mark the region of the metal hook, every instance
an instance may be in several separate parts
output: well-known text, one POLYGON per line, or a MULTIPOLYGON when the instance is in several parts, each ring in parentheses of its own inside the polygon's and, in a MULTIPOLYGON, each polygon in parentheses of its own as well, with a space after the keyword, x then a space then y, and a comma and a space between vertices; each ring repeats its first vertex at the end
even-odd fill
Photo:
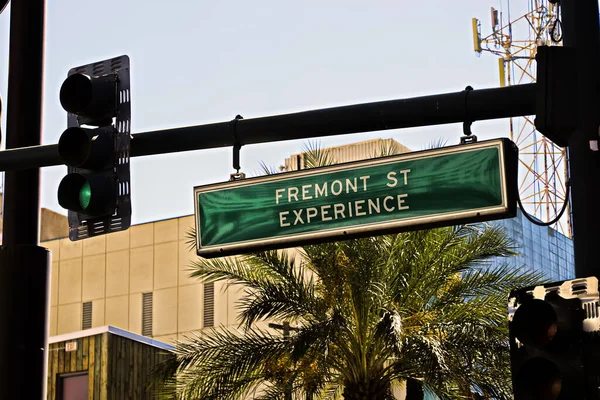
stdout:
POLYGON ((464 121, 463 124, 463 131, 464 135, 469 136, 473 135, 471 129, 472 121, 464 121))
POLYGON ((234 142, 233 151, 233 167, 236 171, 236 173, 230 174, 230 180, 232 181, 246 178, 245 177, 245 173, 240 173, 241 166, 240 168, 240 150, 242 146, 239 141, 237 134, 237 121, 244 118, 238 114, 231 122, 232 126, 234 142))
POLYGON ((469 92, 473 90, 473 87, 467 86, 464 91, 465 93, 465 116, 463 124, 463 131, 464 135, 460 139, 460 144, 467 144, 477 142, 477 136, 473 135, 471 130, 471 126, 473 121, 470 120, 468 116, 468 107, 467 100, 469 92))
POLYGON ((238 173, 241 168, 240 165, 240 153, 241 145, 238 143, 233 146, 233 167, 236 171, 238 173))

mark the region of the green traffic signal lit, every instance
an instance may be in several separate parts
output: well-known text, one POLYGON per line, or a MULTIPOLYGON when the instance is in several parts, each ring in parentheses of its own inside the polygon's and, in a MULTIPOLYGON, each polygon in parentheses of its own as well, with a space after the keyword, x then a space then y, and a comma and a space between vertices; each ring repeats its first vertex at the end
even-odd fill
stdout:
POLYGON ((64 177, 59 186, 58 191, 58 198, 59 204, 64 208, 76 212, 83 212, 88 209, 92 200, 92 193, 91 186, 87 179, 82 174, 72 173, 64 177))
POLYGON ((89 182, 86 180, 84 184, 81 187, 79 191, 79 203, 82 209, 85 210, 88 208, 91 200, 91 188, 89 182))
POLYGON ((104 214, 113 212, 116 205, 116 198, 114 194, 116 185, 116 181, 105 176, 99 175, 92 175, 77 173, 70 173, 63 178, 58 187, 58 200, 60 205, 64 208, 73 212, 84 213, 91 216, 104 214))

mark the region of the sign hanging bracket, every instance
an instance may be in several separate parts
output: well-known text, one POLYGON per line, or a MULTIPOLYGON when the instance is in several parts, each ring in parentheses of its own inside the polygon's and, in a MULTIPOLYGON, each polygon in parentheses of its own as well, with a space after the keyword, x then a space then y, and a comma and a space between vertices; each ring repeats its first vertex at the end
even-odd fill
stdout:
POLYGON ((242 146, 239 141, 237 133, 237 121, 244 118, 239 114, 231 121, 234 141, 233 152, 233 168, 237 172, 230 174, 230 181, 240 180, 241 179, 245 179, 245 174, 240 172, 241 167, 240 166, 240 150, 242 146))
POLYGON ((469 118, 468 113, 468 106, 467 101, 469 92, 473 90, 472 86, 467 86, 464 91, 465 95, 465 116, 463 124, 463 131, 464 135, 460 139, 460 144, 468 144, 477 142, 477 136, 473 135, 471 130, 471 126, 473 121, 469 118))

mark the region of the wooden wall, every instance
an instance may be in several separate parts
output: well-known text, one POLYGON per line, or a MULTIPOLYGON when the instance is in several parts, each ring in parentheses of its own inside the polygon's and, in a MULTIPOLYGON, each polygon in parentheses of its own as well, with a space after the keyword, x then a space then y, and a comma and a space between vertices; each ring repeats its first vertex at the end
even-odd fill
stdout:
POLYGON ((148 390, 150 383, 149 375, 156 365, 166 357, 166 351, 143 343, 138 342, 116 335, 109 336, 108 350, 109 355, 107 391, 107 400, 136 399, 154 399, 154 392, 152 389, 148 390))
POLYGON ((157 363, 165 357, 164 350, 120 336, 109 333, 103 333, 98 335, 76 339, 68 341, 77 341, 77 351, 65 352, 65 342, 52 343, 49 347, 48 376, 48 400, 57 400, 57 389, 58 375, 88 371, 88 400, 113 400, 130 399, 135 400, 154 399, 154 392, 148 389, 150 382, 148 375, 157 363))

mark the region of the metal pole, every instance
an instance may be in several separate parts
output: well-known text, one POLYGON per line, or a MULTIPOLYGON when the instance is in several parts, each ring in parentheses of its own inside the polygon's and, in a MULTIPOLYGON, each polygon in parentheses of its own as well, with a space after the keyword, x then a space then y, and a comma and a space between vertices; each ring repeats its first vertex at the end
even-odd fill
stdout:
POLYGON ((571 62, 576 66, 577 80, 575 95, 579 110, 578 126, 568 140, 569 168, 571 187, 571 203, 576 277, 600 276, 600 253, 598 249, 598 241, 600 237, 600 214, 598 207, 600 196, 600 152, 592 150, 591 146, 599 140, 599 109, 598 90, 599 86, 598 71, 600 67, 599 16, 598 2, 594 0, 562 0, 561 5, 562 12, 564 45, 575 48, 576 57, 571 62))
MULTIPOLYGON (((282 329, 284 338, 289 339, 290 335, 290 325, 287 321, 283 323, 282 329)), ((289 383, 286 389, 284 399, 287 400, 292 400, 292 392, 293 388, 291 388, 289 383)))
MULTIPOLYGON (((7 120, 6 149, 39 145, 41 141, 43 66, 43 55, 45 0, 15 0, 11 4, 9 73, 7 108, 7 120)), ((39 240, 39 222, 40 202, 39 198, 40 180, 40 170, 36 168, 13 173, 7 173, 5 179, 3 236, 2 243, 7 246, 18 244, 37 244, 39 240)))
MULTIPOLYGON (((135 157, 232 146, 287 140, 423 126, 483 120, 535 114, 536 106, 536 83, 499 88, 465 91, 405 99, 393 100, 308 111, 282 115, 237 120, 236 135, 232 134, 231 121, 133 134, 131 144, 131 157, 135 157)), ((19 149, 0 151, 0 171, 64 164, 58 155, 57 144, 19 149)))
MULTIPOLYGON (((39 246, 40 180, 39 167, 6 173, 3 214, 3 235, 0 255, 0 399, 46 399, 47 365, 48 304, 50 256, 47 250, 39 246)), ((10 26, 9 80, 8 84, 6 148, 12 148, 40 145, 41 141, 42 99, 45 24, 45 0, 12 0, 10 26)))
MULTIPOLYGON (((291 330, 295 330, 298 328, 293 328, 291 327, 289 322, 285 321, 283 324, 269 323, 268 326, 273 329, 282 330, 284 339, 288 339, 290 336, 290 332, 291 330)), ((286 383, 286 387, 284 395, 284 400, 292 400, 292 395, 293 387, 290 387, 290 385, 286 383)))

